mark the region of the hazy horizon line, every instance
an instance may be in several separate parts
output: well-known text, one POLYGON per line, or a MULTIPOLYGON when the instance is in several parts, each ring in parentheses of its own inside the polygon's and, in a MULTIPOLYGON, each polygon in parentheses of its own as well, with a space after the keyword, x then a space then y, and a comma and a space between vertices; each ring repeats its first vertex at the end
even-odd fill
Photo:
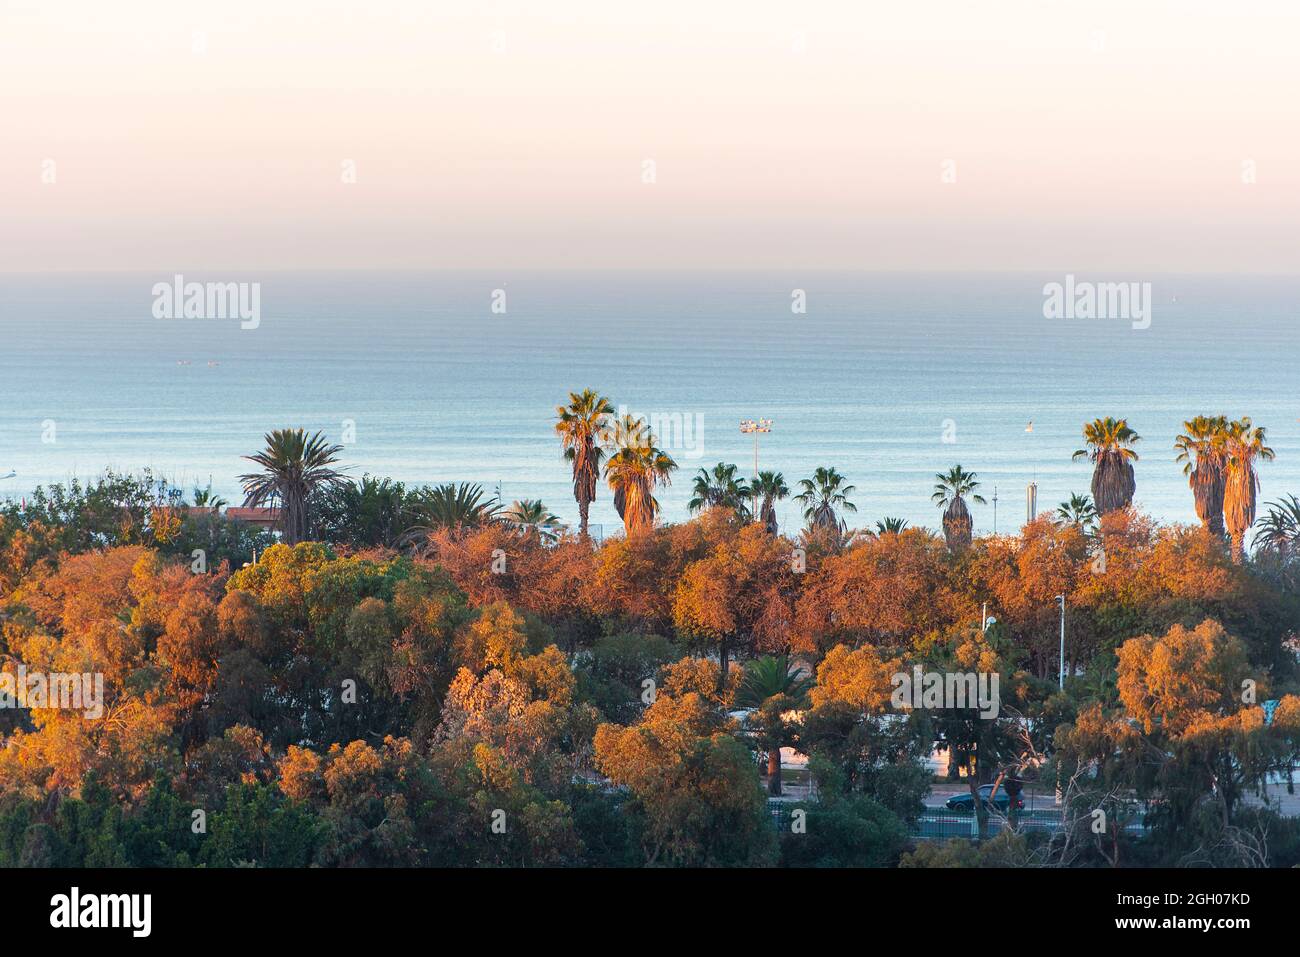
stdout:
POLYGON ((228 271, 271 273, 341 273, 364 274, 387 273, 452 275, 459 274, 499 275, 504 272, 578 274, 702 274, 778 275, 793 273, 890 276, 925 275, 1001 276, 1079 273, 1134 274, 1166 276, 1300 278, 1300 271, 1246 270, 1222 271, 1095 267, 1088 266, 991 268, 909 268, 875 269, 829 266, 805 267, 682 267, 666 266, 644 267, 618 267, 604 266, 582 267, 515 266, 495 267, 432 268, 403 266, 385 267, 286 266, 270 267, 237 265, 175 267, 53 267, 38 269, 0 269, 0 276, 34 276, 60 274, 112 275, 228 271))

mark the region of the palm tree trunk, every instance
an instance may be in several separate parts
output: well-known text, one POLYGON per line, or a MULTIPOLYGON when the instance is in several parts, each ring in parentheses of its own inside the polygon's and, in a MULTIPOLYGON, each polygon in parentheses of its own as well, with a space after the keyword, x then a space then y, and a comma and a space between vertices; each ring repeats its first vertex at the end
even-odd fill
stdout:
POLYGON ((782 796, 782 778, 780 745, 776 745, 768 750, 768 791, 771 796, 782 796))
POLYGON ((1226 482, 1222 470, 1215 470, 1208 462, 1197 467, 1192 474, 1192 485, 1197 513, 1206 529, 1221 541, 1225 536, 1224 513, 1225 486, 1226 482))
POLYGON ((586 495, 580 492, 577 499, 580 517, 579 533, 581 537, 586 538, 588 534, 589 501, 586 495))
POLYGON ((298 500, 294 494, 290 493, 282 497, 280 521, 284 543, 291 546, 298 544, 301 540, 298 500))
POLYGON ((950 551, 959 551, 969 546, 972 540, 973 521, 965 502, 961 496, 955 496, 943 514, 942 523, 947 545, 950 551))

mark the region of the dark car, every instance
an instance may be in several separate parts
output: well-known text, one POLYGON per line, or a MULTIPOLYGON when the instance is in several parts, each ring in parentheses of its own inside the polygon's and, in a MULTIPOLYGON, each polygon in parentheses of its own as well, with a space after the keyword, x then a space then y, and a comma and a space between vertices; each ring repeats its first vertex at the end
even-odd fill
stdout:
MULTIPOLYGON (((1005 814, 1011 809, 1011 799, 1004 788, 999 788, 996 798, 990 799, 994 786, 990 783, 979 787, 980 798, 988 809, 994 809, 1005 814)), ((969 793, 953 795, 947 800, 946 805, 947 810, 968 813, 972 813, 974 806, 974 800, 969 793)), ((1015 799, 1015 806, 1017 810, 1022 810, 1025 806, 1023 798, 1018 795, 1015 799)))

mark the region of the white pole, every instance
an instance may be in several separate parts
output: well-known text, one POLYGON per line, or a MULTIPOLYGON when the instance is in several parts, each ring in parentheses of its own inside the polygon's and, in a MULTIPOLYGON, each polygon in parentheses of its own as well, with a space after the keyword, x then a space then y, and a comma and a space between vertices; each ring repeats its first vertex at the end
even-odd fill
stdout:
POLYGON ((1060 654, 1059 677, 1059 688, 1063 690, 1065 672, 1064 661, 1065 621, 1065 595, 1057 595, 1057 599, 1060 605, 1060 654))

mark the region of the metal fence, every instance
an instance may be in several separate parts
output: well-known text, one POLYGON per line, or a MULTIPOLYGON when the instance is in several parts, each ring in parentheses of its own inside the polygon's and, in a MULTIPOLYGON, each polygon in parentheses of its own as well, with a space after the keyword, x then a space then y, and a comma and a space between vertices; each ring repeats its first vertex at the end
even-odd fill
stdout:
MULTIPOLYGON (((941 840, 956 837, 979 837, 978 821, 975 815, 970 813, 957 813, 945 810, 928 810, 921 817, 914 832, 918 838, 941 840)), ((1019 828, 1023 831, 1032 830, 1054 831, 1060 829, 1062 820, 1059 812, 1052 810, 1025 810, 1018 817, 1019 828)), ((1009 825, 1008 819, 998 814, 989 814, 984 836, 996 836, 1009 825)))
MULTIPOLYGON (((918 821, 913 831, 915 837, 926 840, 945 840, 951 838, 974 838, 979 836, 977 819, 974 814, 949 811, 945 809, 927 808, 918 821)), ((1023 831, 1037 830, 1050 831, 1059 830, 1062 821, 1060 812, 1053 809, 1035 809, 1022 811, 1018 817, 1019 828, 1023 831)), ((802 803, 768 800, 767 808, 777 832, 784 833, 790 830, 792 822, 792 811, 802 803)), ((1008 820, 997 814, 990 814, 984 833, 986 837, 995 836, 1008 826, 1008 820)))

